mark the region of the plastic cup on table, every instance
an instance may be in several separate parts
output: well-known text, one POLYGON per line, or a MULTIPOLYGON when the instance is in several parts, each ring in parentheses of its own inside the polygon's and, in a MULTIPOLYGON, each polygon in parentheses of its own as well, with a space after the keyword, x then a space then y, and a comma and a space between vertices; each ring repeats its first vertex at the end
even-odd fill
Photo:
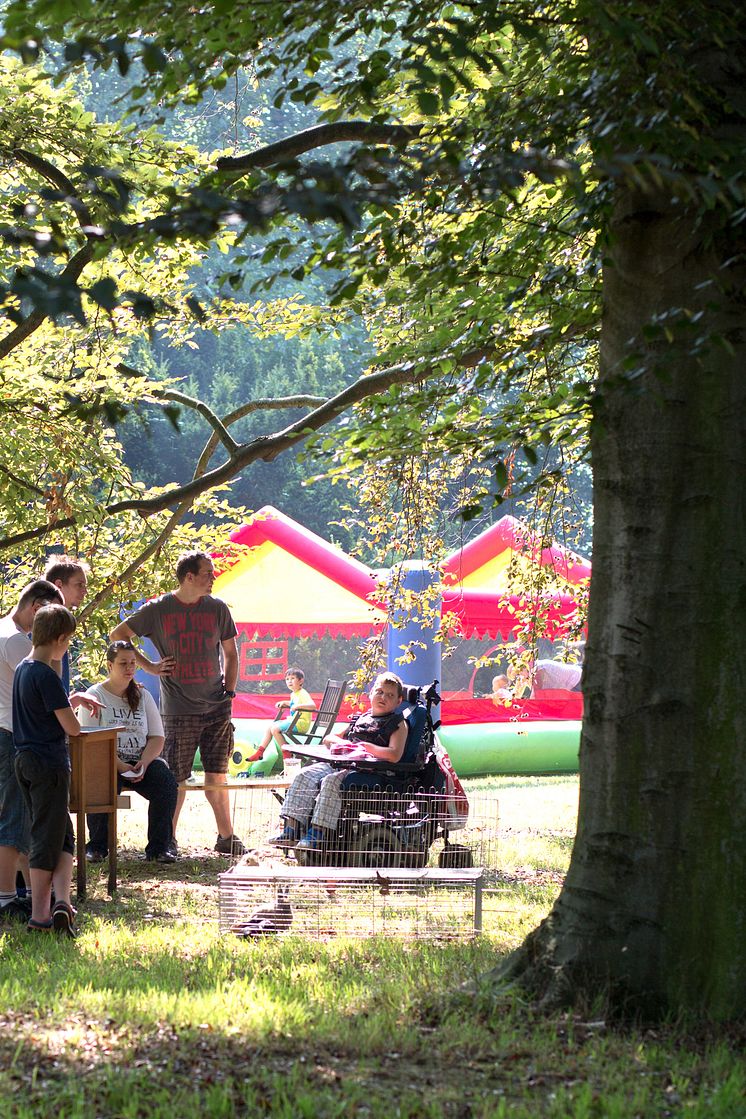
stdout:
POLYGON ((300 758, 293 756, 284 757, 284 777, 291 781, 298 775, 302 767, 302 763, 300 758))

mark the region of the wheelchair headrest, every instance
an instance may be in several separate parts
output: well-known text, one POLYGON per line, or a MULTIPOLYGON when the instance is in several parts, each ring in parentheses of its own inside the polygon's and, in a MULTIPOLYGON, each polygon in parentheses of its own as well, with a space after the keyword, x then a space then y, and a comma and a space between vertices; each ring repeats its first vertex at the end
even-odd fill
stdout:
POLYGON ((441 698, 437 690, 439 680, 433 680, 429 685, 404 685, 403 692, 403 705, 425 704, 429 710, 432 705, 440 702, 441 698))

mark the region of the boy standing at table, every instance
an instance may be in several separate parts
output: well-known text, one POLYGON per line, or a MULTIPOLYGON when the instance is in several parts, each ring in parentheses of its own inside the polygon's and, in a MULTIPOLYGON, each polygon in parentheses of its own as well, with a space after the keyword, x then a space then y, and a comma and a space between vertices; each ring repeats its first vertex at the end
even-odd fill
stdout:
POLYGON ((81 693, 69 697, 51 662, 61 662, 77 625, 73 616, 63 605, 49 605, 38 610, 33 621, 31 654, 17 666, 13 683, 13 737, 16 751, 15 772, 29 811, 31 822, 29 864, 32 889, 32 911, 27 927, 30 932, 54 931, 74 938, 76 934, 70 896, 74 847, 74 835, 69 813, 70 762, 66 736, 80 733, 80 724, 72 708, 82 705, 95 712, 102 707, 96 700, 81 693), (54 887, 56 901, 52 909, 51 894, 54 887))

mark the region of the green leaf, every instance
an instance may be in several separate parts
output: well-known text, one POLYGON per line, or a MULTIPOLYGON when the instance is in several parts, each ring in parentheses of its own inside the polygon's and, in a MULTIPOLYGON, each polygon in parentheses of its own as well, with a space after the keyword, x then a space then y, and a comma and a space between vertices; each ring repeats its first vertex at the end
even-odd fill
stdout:
POLYGON ((106 310, 111 311, 118 305, 117 286, 114 280, 106 276, 92 285, 88 290, 88 294, 91 299, 106 310))
POLYGON ((427 116, 436 115, 440 107, 440 101, 438 95, 429 90, 418 90, 416 94, 416 98, 418 106, 422 114, 427 116))

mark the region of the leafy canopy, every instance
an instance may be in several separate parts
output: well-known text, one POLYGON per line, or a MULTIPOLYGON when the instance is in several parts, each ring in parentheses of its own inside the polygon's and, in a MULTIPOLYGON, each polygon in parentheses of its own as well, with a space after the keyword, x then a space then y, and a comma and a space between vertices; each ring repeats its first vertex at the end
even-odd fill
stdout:
MULTIPOLYGON (((3 232, 8 273, 3 309, 21 330, 35 315, 95 332, 107 315, 107 346, 166 309, 170 330, 188 334, 190 320, 218 314, 188 294, 187 274, 209 241, 220 241, 229 252, 232 289, 328 274, 337 311, 362 314, 376 347, 375 371, 395 369, 396 377, 371 381, 353 433, 323 436, 331 472, 355 470, 373 451, 380 457, 488 454, 494 480, 469 508, 517 483, 516 446, 525 448, 528 474, 556 471, 558 458, 539 449, 557 444, 571 457, 582 451, 594 393, 601 262, 618 191, 665 192, 700 211, 722 209, 735 229, 744 214, 744 168, 737 139, 706 127, 717 111, 707 80, 707 62, 727 41, 740 16, 734 4, 687 3, 685 12, 628 0, 622 3, 383 4, 222 5, 114 3, 32 3, 7 5, 4 46, 17 52, 3 154, 18 200, 3 232), (43 82, 29 60, 63 82, 83 65, 117 70, 146 121, 160 101, 194 102, 244 70, 269 86, 277 113, 293 103, 315 109, 319 131, 228 156, 167 144, 143 124, 116 131, 74 107, 66 85, 30 104, 43 82), (261 274, 243 244, 258 231, 264 233, 261 274), (143 269, 166 271, 154 284, 143 269), (682 51, 689 80, 681 82, 682 51)), ((693 327, 697 346, 710 343, 683 306, 647 327, 652 342, 693 327)), ((632 350, 618 375, 634 385, 650 356, 632 350)), ((127 390, 96 375, 86 393, 99 391, 115 408, 127 390)), ((73 408, 82 381, 75 363, 71 386, 55 367, 53 378, 73 408)))

